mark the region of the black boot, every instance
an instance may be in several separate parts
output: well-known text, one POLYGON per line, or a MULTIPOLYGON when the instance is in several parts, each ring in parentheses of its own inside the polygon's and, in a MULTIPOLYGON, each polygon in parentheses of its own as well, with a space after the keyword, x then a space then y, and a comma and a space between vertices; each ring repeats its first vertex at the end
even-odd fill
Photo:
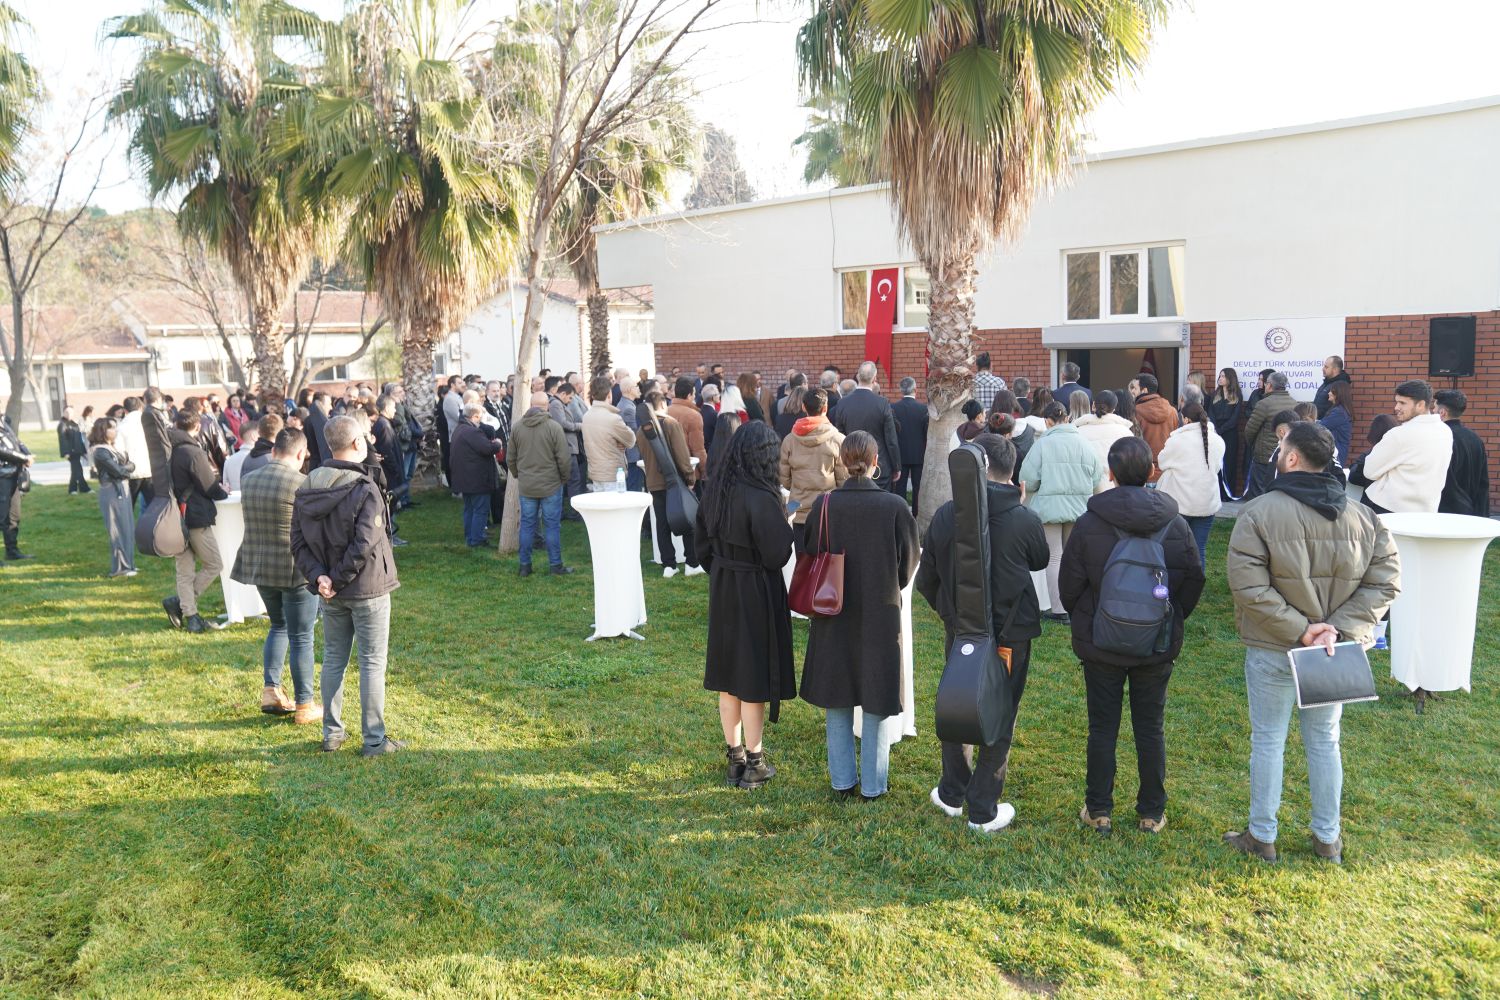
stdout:
POLYGON ((764 752, 747 752, 745 769, 739 781, 739 787, 746 789, 755 789, 763 786, 777 774, 776 769, 766 762, 764 752))
POLYGON ((730 747, 726 745, 726 755, 728 760, 727 773, 727 784, 731 786, 738 786, 746 768, 747 758, 746 751, 743 745, 730 747))
POLYGON ((6 560, 20 560, 33 558, 32 556, 24 554, 18 549, 18 529, 6 529, 3 534, 4 538, 5 556, 6 560))

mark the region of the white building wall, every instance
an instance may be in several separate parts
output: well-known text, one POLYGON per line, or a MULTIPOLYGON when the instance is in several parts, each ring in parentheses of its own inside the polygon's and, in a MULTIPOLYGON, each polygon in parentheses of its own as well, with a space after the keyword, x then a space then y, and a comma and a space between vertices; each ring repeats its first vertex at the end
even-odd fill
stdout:
MULTIPOLYGON (((1186 241, 1186 302, 1188 319, 1405 314, 1490 309, 1500 306, 1500 201, 1493 170, 1500 157, 1499 98, 1430 111, 1100 156, 1051 198, 1039 198, 1022 239, 997 251, 981 269, 975 322, 980 328, 1037 327, 1063 322, 1063 250, 1175 240, 1186 241)), ((872 187, 688 214, 599 230, 600 269, 605 286, 654 285, 657 341, 748 340, 837 334, 836 269, 915 261, 897 238, 885 190, 872 187)))
MULTIPOLYGON (((478 307, 449 338, 449 345, 458 344, 461 362, 450 362, 449 372, 461 374, 476 373, 489 378, 504 378, 514 371, 525 307, 525 293, 515 296, 513 321, 510 291, 506 290, 478 307)), ((580 370, 579 315, 576 305, 549 297, 544 303, 541 330, 548 343, 544 346, 540 365, 560 374, 572 370, 580 370)))

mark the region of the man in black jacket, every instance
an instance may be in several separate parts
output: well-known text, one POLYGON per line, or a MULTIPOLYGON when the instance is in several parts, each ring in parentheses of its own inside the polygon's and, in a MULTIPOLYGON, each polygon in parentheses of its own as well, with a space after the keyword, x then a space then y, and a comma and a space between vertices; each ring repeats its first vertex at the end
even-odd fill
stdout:
POLYGON ((326 425, 329 418, 329 398, 326 392, 319 391, 312 394, 303 428, 306 438, 309 457, 310 468, 316 468, 329 458, 325 436, 326 425))
POLYGON ((902 453, 897 439, 896 424, 890 403, 875 391, 877 368, 873 362, 866 361, 861 364, 856 375, 856 388, 839 402, 836 411, 830 412, 830 419, 838 430, 846 437, 858 430, 863 430, 875 437, 879 454, 876 484, 883 489, 891 490, 893 483, 901 483, 902 453))
POLYGON ((65 406, 58 424, 57 430, 60 457, 70 462, 69 495, 91 493, 83 466, 83 460, 88 453, 84 435, 74 417, 73 407, 65 406))
POLYGON ((1488 518, 1490 514, 1488 462, 1487 453, 1481 438, 1461 421, 1467 406, 1467 395, 1456 389, 1439 390, 1434 397, 1439 414, 1452 433, 1453 450, 1446 481, 1440 500, 1439 512, 1456 513, 1488 518))
POLYGON ((1343 359, 1337 356, 1329 356, 1325 361, 1322 368, 1324 380, 1315 393, 1314 403, 1317 409, 1318 420, 1326 417, 1331 405, 1328 396, 1329 387, 1338 384, 1340 391, 1339 398, 1351 415, 1353 411, 1351 390, 1352 384, 1351 378, 1345 370, 1343 359))
POLYGON ((1204 574, 1196 543, 1172 496, 1146 486, 1154 465, 1150 447, 1141 438, 1125 437, 1112 444, 1108 456, 1110 478, 1117 486, 1089 499, 1087 511, 1077 520, 1063 553, 1059 576, 1060 599, 1071 620, 1073 650, 1082 662, 1089 720, 1086 799, 1079 819, 1103 836, 1111 831, 1116 745, 1125 689, 1128 681, 1140 785, 1136 806, 1139 830, 1155 834, 1165 826, 1165 750, 1163 719, 1168 679, 1183 641, 1183 622, 1195 609, 1204 585, 1204 574), (1125 536, 1152 536, 1166 529, 1161 541, 1165 559, 1167 596, 1172 612, 1170 640, 1163 651, 1142 657, 1125 656, 1096 646, 1094 626, 1105 570, 1115 546, 1125 536))
POLYGON ((216 501, 227 498, 228 494, 220 483, 218 474, 200 443, 200 424, 205 418, 186 406, 180 410, 168 437, 172 449, 169 466, 173 492, 179 504, 185 506, 183 525, 188 544, 184 551, 175 556, 176 594, 161 602, 173 627, 183 627, 194 634, 223 628, 218 622, 206 620, 199 614, 199 599, 219 576, 223 567, 214 530, 217 512, 216 501))
POLYGON ((915 399, 916 380, 907 376, 900 381, 902 398, 892 406, 897 432, 897 441, 902 463, 899 470, 891 470, 902 474, 893 481, 892 490, 903 495, 909 482, 911 494, 910 504, 914 513, 918 510, 920 486, 924 461, 929 417, 928 407, 915 399))
POLYGON ((406 744, 387 737, 384 719, 385 683, 391 602, 390 595, 399 585, 389 533, 385 499, 364 464, 369 448, 364 429, 351 417, 329 419, 324 430, 331 458, 310 474, 295 496, 291 533, 292 554, 299 573, 322 598, 325 646, 321 678, 324 715, 322 751, 337 751, 347 739, 342 713, 344 676, 354 644, 358 644, 363 745, 361 755, 374 756, 403 750, 406 744))
POLYGON ((487 533, 492 495, 499 487, 497 456, 503 449, 503 443, 480 424, 485 412, 482 404, 470 403, 465 405, 460 423, 452 437, 450 488, 464 497, 462 517, 466 545, 471 548, 484 547, 490 542, 487 533))
MULTIPOLYGON (((1017 454, 1009 438, 983 433, 972 441, 986 453, 990 551, 991 624, 997 643, 1011 650, 1011 698, 1017 711, 1027 679, 1031 641, 1041 634, 1040 615, 1031 573, 1046 570, 1050 554, 1039 517, 1022 505, 1021 490, 1010 484, 1017 454)), ((949 816, 961 816, 967 806, 970 827, 988 833, 1006 827, 1016 814, 1013 805, 1001 802, 1015 722, 1014 711, 1010 728, 995 745, 977 747, 972 767, 962 744, 942 742, 943 780, 931 793, 932 803, 949 816)), ((956 517, 952 500, 939 507, 928 528, 914 586, 945 621, 945 655, 955 638, 950 623, 955 615, 955 551, 956 517)))
POLYGON ((6 559, 11 561, 33 558, 19 551, 18 540, 22 495, 30 489, 29 468, 35 460, 28 448, 23 444, 5 416, 0 413, 0 530, 3 534, 6 559))

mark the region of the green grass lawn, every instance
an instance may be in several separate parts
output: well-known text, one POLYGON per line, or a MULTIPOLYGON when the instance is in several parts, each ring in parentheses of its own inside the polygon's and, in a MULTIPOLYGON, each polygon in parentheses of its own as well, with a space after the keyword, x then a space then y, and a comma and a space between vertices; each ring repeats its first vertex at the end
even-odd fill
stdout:
MULTIPOLYGON (((27 498, 23 542, 38 560, 0 570, 0 995, 11 997, 771 997, 1500 996, 1500 675, 1500 547, 1491 548, 1480 614, 1474 693, 1445 696, 1419 718, 1378 657, 1379 700, 1345 712, 1345 867, 1318 867, 1307 848, 1305 767, 1295 733, 1289 746, 1280 866, 1262 866, 1223 847, 1220 832, 1242 826, 1247 805, 1247 726, 1241 658, 1221 570, 1227 527, 1215 532, 1211 582, 1176 670, 1168 712, 1170 826, 1156 839, 1122 825, 1110 841, 1079 830, 1086 728, 1081 674, 1059 630, 1037 642, 1006 795, 1019 809, 1013 829, 983 840, 927 803, 940 768, 931 720, 942 629, 926 607, 917 608, 919 737, 893 748, 890 796, 875 804, 835 802, 826 783, 821 713, 790 702, 766 743, 782 775, 758 793, 724 788, 715 700, 701 688, 706 578, 647 579, 648 641, 583 643, 592 618, 587 543, 579 525, 564 529, 573 578, 516 580, 514 562, 462 546, 458 504, 435 494, 403 520, 402 587, 394 596, 387 723, 412 749, 380 760, 317 753, 317 732, 259 714, 261 622, 201 637, 170 630, 157 602, 171 590, 171 564, 146 558, 135 581, 107 581, 104 532, 95 503, 46 486, 27 498)), ((1132 815, 1134 772, 1128 722, 1122 734, 1118 816, 1132 815)), ((352 686, 345 713, 359 719, 352 686)))
MULTIPOLYGON (((25 427, 18 432, 21 441, 36 457, 37 463, 61 460, 58 453, 58 439, 55 427, 44 429, 36 429, 33 422, 28 421, 25 427)), ((86 435, 89 428, 83 428, 86 435)))

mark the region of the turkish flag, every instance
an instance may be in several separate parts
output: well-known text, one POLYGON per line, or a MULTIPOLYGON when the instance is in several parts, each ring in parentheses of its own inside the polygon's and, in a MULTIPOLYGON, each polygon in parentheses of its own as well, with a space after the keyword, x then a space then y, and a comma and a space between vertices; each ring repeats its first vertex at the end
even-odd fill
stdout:
POLYGON ((893 332, 899 271, 895 268, 872 270, 868 305, 864 359, 878 363, 889 379, 893 358, 893 332))
POLYGON ((1154 354, 1154 348, 1148 348, 1144 353, 1140 369, 1140 373, 1156 376, 1157 371, 1154 354))

